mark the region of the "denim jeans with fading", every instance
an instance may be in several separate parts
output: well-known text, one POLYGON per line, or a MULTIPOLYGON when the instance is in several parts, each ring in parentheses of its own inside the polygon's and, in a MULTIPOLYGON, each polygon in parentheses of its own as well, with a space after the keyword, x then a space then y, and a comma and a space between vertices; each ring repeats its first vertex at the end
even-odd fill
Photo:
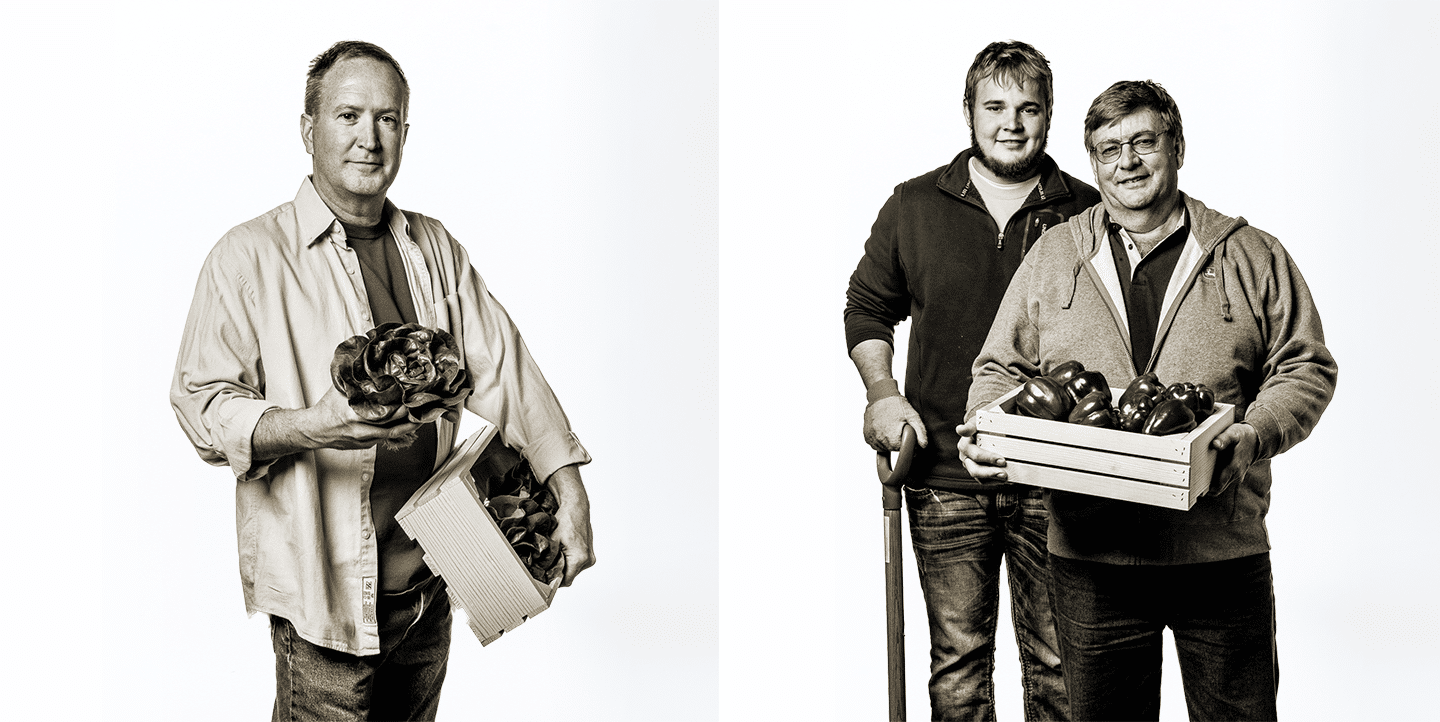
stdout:
POLYGON ((907 488, 905 495, 918 570, 927 610, 931 640, 930 700, 933 720, 995 720, 993 671, 1002 557, 1006 559, 1014 630, 1020 653, 1026 721, 1070 719, 1049 597, 1046 542, 1048 518, 1039 489, 1019 493, 963 494, 940 490, 907 488))
POLYGON ((1268 553, 1225 561, 1171 566, 1124 566, 1051 557, 1052 591, 1073 716, 1077 720, 1159 720, 1163 629, 1169 626, 1174 636, 1189 716, 1191 720, 1275 720, 1278 682, 1273 587, 1268 553))
POLYGON ((336 720, 435 720, 441 688, 446 673, 451 636, 452 612, 444 582, 438 577, 432 577, 408 591, 378 596, 377 605, 381 652, 374 656, 358 656, 317 646, 301 638, 287 619, 271 616, 272 643, 275 651, 277 692, 272 714, 273 722, 336 720))

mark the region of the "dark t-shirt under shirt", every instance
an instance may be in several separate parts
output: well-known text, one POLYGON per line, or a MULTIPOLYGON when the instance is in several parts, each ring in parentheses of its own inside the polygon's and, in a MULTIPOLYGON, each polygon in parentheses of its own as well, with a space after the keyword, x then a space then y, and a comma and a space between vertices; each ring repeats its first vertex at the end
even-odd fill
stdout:
MULTIPOLYGON (((434 423, 421 426, 418 440, 403 449, 389 450, 377 445, 374 473, 370 489, 370 510, 380 555, 380 587, 382 592, 403 591, 431 575, 418 543, 408 537, 395 519, 395 514, 433 473, 438 441, 434 423)), ((389 322, 416 323, 417 316, 399 249, 390 231, 387 217, 378 226, 367 228, 343 223, 350 247, 357 253, 373 319, 376 326, 389 322)))

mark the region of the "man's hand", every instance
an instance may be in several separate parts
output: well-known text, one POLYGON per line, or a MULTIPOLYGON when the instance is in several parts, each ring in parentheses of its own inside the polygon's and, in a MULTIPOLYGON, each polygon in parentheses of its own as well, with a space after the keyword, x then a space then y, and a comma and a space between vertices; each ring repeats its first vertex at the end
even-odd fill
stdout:
POLYGON ((908 401, 900 395, 897 381, 893 378, 891 367, 893 351, 889 343, 875 338, 860 343, 853 348, 850 355, 866 387, 868 404, 864 413, 863 435, 867 444, 877 451, 886 452, 899 450, 904 425, 908 423, 915 431, 919 446, 926 447, 928 440, 925 425, 908 401))
MULTIPOLYGON (((306 409, 276 409, 262 415, 252 435, 252 458, 259 460, 275 459, 293 453, 321 448, 352 450, 368 448, 388 439, 397 439, 417 432, 421 425, 407 421, 388 426, 381 426, 363 419, 352 410, 346 398, 332 386, 316 404, 306 409)), ((392 422, 404 417, 406 410, 402 407, 381 423, 392 422)))
POLYGON ((555 514, 557 523, 554 539, 560 543, 565 560, 565 569, 561 586, 570 586, 578 574, 597 563, 593 550, 593 536, 590 520, 590 505, 577 466, 569 465, 556 470, 546 481, 560 504, 555 514))
POLYGON ((904 397, 896 395, 880 399, 868 405, 864 413, 864 436, 866 443, 877 451, 899 451, 904 424, 908 424, 915 430, 919 446, 925 447, 928 441, 925 427, 918 414, 904 397))
POLYGON ((1009 478, 1005 470, 1006 460, 1001 456, 981 448, 974 443, 973 438, 976 432, 976 424, 972 421, 956 428, 959 438, 958 448, 959 456, 965 469, 978 481, 1004 481, 1009 478))
POLYGON ((1216 463, 1222 468, 1218 479, 1204 495, 1208 496, 1220 496, 1233 483, 1244 478, 1249 467, 1254 463, 1259 443, 1258 434, 1251 425, 1243 423, 1237 423, 1228 427, 1211 442, 1211 446, 1219 451, 1216 463))

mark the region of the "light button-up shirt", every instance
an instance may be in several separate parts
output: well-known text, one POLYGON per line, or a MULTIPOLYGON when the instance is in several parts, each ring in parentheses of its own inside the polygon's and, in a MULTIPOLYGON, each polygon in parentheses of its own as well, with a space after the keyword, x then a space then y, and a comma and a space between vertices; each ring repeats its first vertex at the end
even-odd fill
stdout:
MULTIPOLYGON (((248 612, 266 612, 289 620, 303 638, 322 646, 357 655, 378 654, 379 642, 374 613, 379 557, 368 499, 376 451, 320 449, 266 461, 253 460, 250 440, 259 417, 272 408, 308 408, 332 386, 329 367, 336 345, 373 327, 359 263, 340 224, 306 178, 294 200, 231 230, 217 243, 202 267, 181 345, 170 395, 179 423, 205 462, 231 467, 237 481, 237 534, 242 585, 248 612)), ((465 407, 499 426, 504 442, 522 453, 542 480, 561 467, 591 461, 514 325, 471 266, 464 248, 434 219, 393 208, 387 201, 392 232, 400 248, 420 324, 450 330, 460 345, 475 388, 465 407)), ((438 423, 437 464, 455 443, 455 426, 441 419, 438 423)))

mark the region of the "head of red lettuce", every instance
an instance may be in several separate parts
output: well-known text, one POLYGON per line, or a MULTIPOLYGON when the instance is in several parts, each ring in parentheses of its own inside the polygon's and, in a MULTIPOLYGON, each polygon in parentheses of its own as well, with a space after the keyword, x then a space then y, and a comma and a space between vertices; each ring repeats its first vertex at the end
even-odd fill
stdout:
POLYGON ((560 502, 548 485, 536 479, 532 467, 519 453, 502 444, 492 443, 471 468, 471 475, 492 517, 533 579, 543 584, 551 584, 564 574, 565 564, 561 544, 553 538, 558 525, 555 515, 560 502))
POLYGON ((471 378, 461 364, 460 351, 453 336, 446 331, 415 324, 386 323, 372 329, 362 336, 354 336, 337 346, 331 366, 331 376, 337 390, 346 396, 355 414, 370 422, 380 424, 402 422, 429 423, 438 419, 448 411, 462 406, 472 390, 471 378))

